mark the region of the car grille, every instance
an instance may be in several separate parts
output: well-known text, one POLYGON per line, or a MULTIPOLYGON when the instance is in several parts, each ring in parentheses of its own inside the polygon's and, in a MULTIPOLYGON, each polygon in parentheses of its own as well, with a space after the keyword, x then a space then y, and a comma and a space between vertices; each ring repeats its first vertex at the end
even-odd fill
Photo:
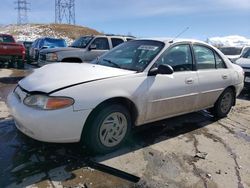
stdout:
POLYGON ((45 61, 46 61, 46 54, 40 54, 39 59, 45 61))
POLYGON ((250 72, 245 72, 245 76, 246 76, 250 77, 250 72))

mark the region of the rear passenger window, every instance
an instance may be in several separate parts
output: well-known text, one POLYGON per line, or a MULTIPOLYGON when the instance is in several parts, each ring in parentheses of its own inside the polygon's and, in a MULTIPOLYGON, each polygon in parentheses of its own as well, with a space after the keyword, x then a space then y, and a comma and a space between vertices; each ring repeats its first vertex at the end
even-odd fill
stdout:
POLYGON ((203 69, 215 69, 216 67, 216 63, 213 51, 207 47, 194 45, 193 50, 194 48, 194 53, 196 62, 197 64, 197 68, 198 70, 203 69))
POLYGON ((116 38, 111 38, 111 40, 113 48, 124 42, 122 39, 116 38))
POLYGON ((216 68, 226 68, 225 64, 222 58, 220 57, 218 57, 220 56, 215 53, 216 64, 216 68))

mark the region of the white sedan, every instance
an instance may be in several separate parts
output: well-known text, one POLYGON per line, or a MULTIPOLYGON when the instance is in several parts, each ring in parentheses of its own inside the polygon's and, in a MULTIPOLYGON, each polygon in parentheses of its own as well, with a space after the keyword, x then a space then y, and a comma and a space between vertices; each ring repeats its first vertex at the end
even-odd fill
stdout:
POLYGON ((36 70, 32 74, 20 81, 15 89, 8 97, 8 104, 18 129, 28 136, 41 141, 62 143, 83 141, 86 146, 94 152, 102 153, 109 152, 120 147, 130 132, 132 127, 159 120, 208 108, 217 117, 225 117, 236 102, 236 97, 241 91, 243 87, 244 72, 240 66, 233 64, 217 49, 203 42, 190 40, 178 40, 174 41, 166 40, 146 39, 144 40, 136 40, 127 42, 115 48, 92 63, 75 64, 69 63, 48 65, 36 70))

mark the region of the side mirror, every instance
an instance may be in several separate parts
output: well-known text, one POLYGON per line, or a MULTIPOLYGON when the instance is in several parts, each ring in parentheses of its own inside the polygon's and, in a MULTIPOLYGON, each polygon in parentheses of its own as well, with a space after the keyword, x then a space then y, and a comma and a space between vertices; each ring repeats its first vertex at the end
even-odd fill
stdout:
POLYGON ((92 44, 89 46, 89 50, 93 50, 97 48, 97 45, 96 44, 92 44))
POLYGON ((156 67, 150 70, 148 74, 148 76, 154 76, 158 74, 169 74, 167 75, 173 74, 174 70, 173 69, 170 65, 159 65, 158 68, 156 67))

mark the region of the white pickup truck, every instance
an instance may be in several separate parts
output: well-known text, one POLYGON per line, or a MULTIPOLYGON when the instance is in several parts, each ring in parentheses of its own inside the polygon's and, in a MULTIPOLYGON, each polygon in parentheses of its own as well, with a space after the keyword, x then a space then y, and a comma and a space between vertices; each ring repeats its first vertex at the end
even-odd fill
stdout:
POLYGON ((41 66, 52 63, 61 62, 71 62, 76 63, 89 62, 95 59, 108 51, 113 48, 122 43, 133 39, 133 37, 122 36, 108 35, 92 35, 88 36, 83 36, 77 39, 68 47, 41 50, 40 53, 38 61, 38 65, 41 66))

